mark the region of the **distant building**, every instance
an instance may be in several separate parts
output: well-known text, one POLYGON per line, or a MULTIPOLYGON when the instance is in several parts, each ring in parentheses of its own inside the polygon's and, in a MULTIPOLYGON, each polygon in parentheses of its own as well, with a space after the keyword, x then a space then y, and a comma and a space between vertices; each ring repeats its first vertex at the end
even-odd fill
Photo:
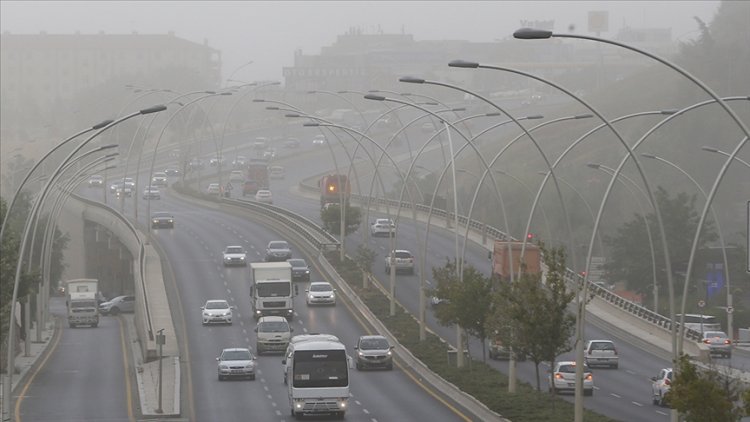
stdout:
POLYGON ((77 93, 126 76, 148 75, 169 68, 189 69, 202 79, 220 86, 220 51, 203 44, 199 44, 177 37, 171 32, 165 35, 149 34, 68 34, 12 34, 5 32, 0 37, 0 93, 4 104, 20 104, 22 99, 33 99, 38 104, 51 104, 73 98, 77 93))

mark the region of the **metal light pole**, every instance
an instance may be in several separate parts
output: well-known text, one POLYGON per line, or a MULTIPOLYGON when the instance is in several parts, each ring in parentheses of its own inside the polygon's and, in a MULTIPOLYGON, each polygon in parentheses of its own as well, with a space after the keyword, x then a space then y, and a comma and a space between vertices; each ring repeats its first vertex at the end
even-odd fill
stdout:
MULTIPOLYGON (((729 266, 726 251, 726 245, 718 216, 713 206, 710 207, 713 218, 716 223, 721 246, 726 284, 727 329, 731 339, 734 339, 733 322, 733 314, 730 310, 733 305, 729 266)), ((686 171, 674 163, 661 157, 650 154, 641 153, 643 157, 654 159, 670 166, 676 169, 689 179, 696 187, 703 197, 707 199, 707 194, 696 180, 686 171)))

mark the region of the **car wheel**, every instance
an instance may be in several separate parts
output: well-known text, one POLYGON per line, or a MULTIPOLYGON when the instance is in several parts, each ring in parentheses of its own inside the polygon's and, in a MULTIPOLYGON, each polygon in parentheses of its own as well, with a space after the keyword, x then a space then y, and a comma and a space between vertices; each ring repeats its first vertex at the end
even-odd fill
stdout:
POLYGON ((362 366, 358 361, 356 364, 356 369, 358 370, 362 370, 362 366))
POLYGON ((620 364, 616 363, 610 366, 614 369, 618 369, 619 365, 620 364))
POLYGON ((728 353, 724 356, 726 356, 726 358, 731 359, 732 354, 730 353, 728 353))
POLYGON ((393 364, 391 363, 389 363, 386 368, 388 370, 393 370, 393 364))
POLYGON ((114 316, 118 315, 119 311, 120 311, 118 307, 115 306, 110 309, 109 313, 114 316))
POLYGON ((69 323, 69 327, 71 328, 75 328, 78 326, 74 323, 69 323))
POLYGON ((92 324, 92 326, 93 328, 97 328, 98 327, 98 323, 96 323, 92 324))
POLYGON ((220 373, 218 376, 218 380, 221 381, 225 380, 224 379, 224 375, 223 377, 220 373))
POLYGON ((653 405, 657 405, 659 404, 659 400, 658 400, 657 396, 653 395, 652 398, 652 403, 653 405))
POLYGON ((584 390, 584 396, 593 396, 593 394, 594 390, 592 389, 588 390, 584 390))
POLYGON ((256 378, 255 374, 251 375, 249 377, 250 380, 255 380, 256 378))

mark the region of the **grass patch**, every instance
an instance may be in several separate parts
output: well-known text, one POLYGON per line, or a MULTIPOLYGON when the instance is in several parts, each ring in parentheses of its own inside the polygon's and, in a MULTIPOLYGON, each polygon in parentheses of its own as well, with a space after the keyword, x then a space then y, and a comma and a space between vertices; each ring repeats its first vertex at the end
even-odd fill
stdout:
MULTIPOLYGON (((448 345, 429 332, 425 341, 420 342, 418 321, 403 308, 397 305, 395 316, 390 316, 390 306, 388 298, 378 289, 372 286, 368 289, 363 289, 361 273, 352 260, 346 258, 344 262, 340 262, 338 252, 328 252, 326 257, 342 278, 374 314, 398 340, 401 345, 407 349, 434 372, 486 405, 490 409, 515 422, 571 421, 574 417, 573 404, 544 392, 540 392, 527 383, 518 382, 516 394, 508 393, 507 375, 481 361, 473 359, 466 361, 466 367, 460 369, 448 364, 447 357, 448 345)), ((616 420, 585 409, 584 419, 588 422, 611 422, 616 420)), ((542 380, 542 385, 546 387, 546 380, 542 380)))

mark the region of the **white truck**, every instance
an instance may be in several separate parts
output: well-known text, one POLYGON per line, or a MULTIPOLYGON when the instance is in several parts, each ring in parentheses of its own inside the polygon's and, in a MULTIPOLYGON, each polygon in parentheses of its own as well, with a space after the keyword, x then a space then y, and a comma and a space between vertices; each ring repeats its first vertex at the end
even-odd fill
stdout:
POLYGON ((332 336, 328 339, 316 338, 296 343, 283 362, 288 368, 287 383, 288 396, 292 416, 296 418, 306 415, 331 414, 342 420, 348 407, 348 401, 350 394, 348 373, 350 365, 350 359, 347 355, 345 345, 332 336))
POLYGON ((293 314, 292 265, 285 261, 283 262, 255 262, 250 264, 252 282, 250 290, 251 302, 253 309, 253 314, 256 320, 262 316, 273 315, 281 316, 291 319, 293 314))
POLYGON ((98 285, 98 280, 94 279, 75 279, 67 281, 65 286, 68 324, 72 328, 82 325, 88 325, 94 327, 98 327, 99 319, 98 300, 99 296, 98 285))

